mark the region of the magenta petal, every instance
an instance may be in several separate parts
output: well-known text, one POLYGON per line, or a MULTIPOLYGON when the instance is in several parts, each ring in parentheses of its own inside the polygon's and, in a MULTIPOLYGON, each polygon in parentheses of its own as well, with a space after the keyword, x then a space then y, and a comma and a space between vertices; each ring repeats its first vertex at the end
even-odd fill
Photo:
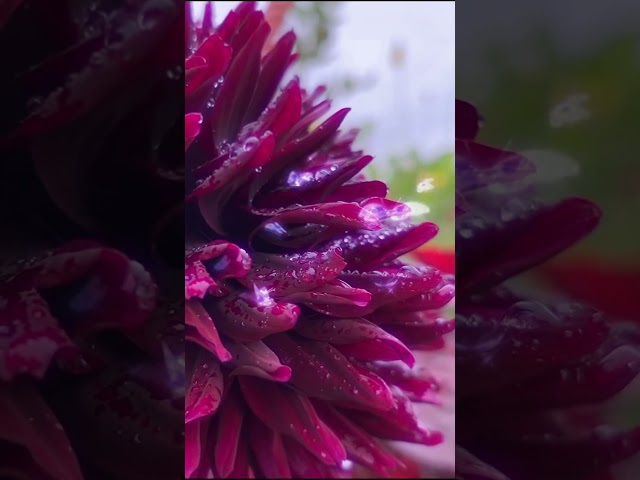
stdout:
POLYGON ((304 303, 309 307, 321 313, 332 316, 343 317, 350 317, 357 316, 371 300, 371 295, 367 290, 351 288, 348 284, 339 280, 335 280, 320 287, 310 292, 303 292, 293 293, 285 297, 288 301, 294 301, 298 303, 304 303))
POLYGON ((393 390, 393 396, 397 405, 390 410, 378 413, 374 415, 365 412, 355 411, 351 411, 348 415, 353 421, 371 434, 380 438, 418 443, 426 445, 436 445, 442 442, 443 438, 441 433, 436 431, 431 431, 424 427, 412 411, 411 401, 399 390, 395 388, 393 390))
POLYGON ((214 323, 209 314, 199 302, 193 301, 188 301, 185 307, 185 323, 187 327, 191 327, 196 330, 194 331, 192 337, 196 335, 205 342, 198 342, 205 348, 211 351, 220 361, 224 362, 231 359, 231 355, 222 344, 218 333, 214 323))
POLYGON ((213 355, 205 350, 199 350, 199 353, 195 360, 194 369, 185 398, 185 422, 187 423, 215 413, 220 405, 222 399, 223 385, 223 377, 219 363, 213 355))
POLYGON ((340 439, 344 445, 350 459, 369 468, 379 475, 388 476, 387 472, 398 467, 400 463, 395 456, 384 450, 370 434, 360 428, 346 417, 333 408, 322 402, 314 402, 315 407, 321 417, 340 439))
POLYGON ((381 377, 387 384, 400 388, 409 399, 414 402, 423 402, 440 405, 440 401, 436 398, 440 387, 436 379, 432 377, 424 367, 407 368, 406 366, 396 362, 392 363, 382 362, 373 362, 367 363, 367 367, 374 373, 381 377))
POLYGON ((340 255, 339 249, 332 249, 322 252, 309 252, 298 254, 277 255, 273 254, 254 254, 254 267, 246 278, 246 282, 253 284, 260 288, 266 288, 270 290, 275 298, 280 298, 289 294, 311 290, 335 279, 343 269, 345 264, 340 255))
POLYGON ((384 382, 380 383, 364 375, 353 365, 335 348, 328 343, 312 341, 299 338, 293 338, 288 334, 270 336, 265 342, 279 357, 282 362, 292 368, 291 383, 306 394, 313 397, 346 404, 359 408, 379 410, 387 410, 393 407, 393 399, 384 382))
POLYGON ((284 443, 288 456, 289 463, 292 471, 296 478, 320 478, 324 479, 337 478, 349 478, 349 472, 345 471, 338 465, 332 466, 317 462, 313 456, 308 450, 298 443, 288 438, 284 438, 284 443))
POLYGON ((364 272, 343 272, 339 277, 353 287, 365 289, 373 294, 372 303, 379 306, 394 302, 398 302, 424 293, 438 287, 442 280, 442 276, 436 269, 426 266, 419 267, 411 266, 403 266, 399 268, 391 268, 380 271, 364 272))
POLYGON ((279 144, 280 137, 292 127, 298 120, 301 114, 302 102, 302 95, 298 79, 294 78, 284 88, 271 107, 264 112, 257 122, 256 130, 256 134, 262 134, 267 131, 271 131, 279 144))
POLYGON ((428 222, 418 225, 410 225, 402 222, 396 223, 389 226, 385 226, 374 234, 365 232, 343 238, 336 241, 334 245, 343 249, 345 259, 348 263, 348 268, 363 269, 373 268, 377 265, 393 260, 421 246, 433 238, 438 232, 438 228, 435 224, 428 222))
POLYGON ((200 464, 201 450, 202 441, 201 436, 202 423, 204 420, 201 419, 185 424, 185 478, 193 478, 192 476, 200 464))
POLYGON ((285 448, 282 435, 276 431, 266 426, 260 421, 252 417, 249 429, 249 439, 252 451, 256 458, 261 471, 266 478, 292 478, 291 472, 288 461, 288 453, 285 448))
POLYGON ((355 155, 351 151, 344 154, 333 155, 329 152, 318 152, 308 157, 307 162, 298 168, 294 168, 289 171, 287 177, 282 179, 275 187, 263 193, 257 202, 261 207, 266 208, 297 204, 316 204, 323 201, 342 184, 352 178, 371 162, 372 157, 355 155))
POLYGON ((278 356, 261 341, 256 342, 248 343, 230 342, 227 346, 233 357, 231 364, 235 367, 231 372, 229 376, 244 375, 254 375, 269 380, 273 380, 281 382, 287 382, 291 377, 291 368, 281 364, 278 356))
POLYGON ((227 478, 234 468, 238 454, 238 450, 245 412, 241 400, 235 392, 235 388, 232 387, 227 393, 217 416, 218 422, 216 430, 216 440, 214 448, 215 469, 219 477, 223 478, 227 478))
POLYGON ((444 307, 455 297, 455 287, 451 278, 445 278, 437 287, 430 291, 393 303, 386 304, 381 306, 380 310, 384 312, 413 312, 425 310, 436 310, 444 307))
POLYGON ((200 132, 200 126, 202 123, 203 118, 201 114, 197 113, 193 113, 185 115, 185 151, 188 149, 192 142, 193 142, 200 132))
POLYGON ((429 343, 446 334, 452 332, 455 328, 455 319, 448 319, 438 318, 434 321, 429 320, 406 323, 397 323, 384 327, 388 332, 396 337, 400 341, 410 346, 417 344, 422 344, 429 343))
POLYGON ((230 278, 240 278, 245 276, 251 269, 251 259, 246 251, 235 245, 224 241, 215 241, 191 250, 187 252, 185 263, 197 262, 206 263, 216 280, 220 280, 230 278))
POLYGON ((219 35, 216 34, 209 36, 193 55, 193 57, 200 57, 206 59, 207 71, 207 76, 215 78, 219 77, 226 69, 231 58, 231 50, 219 35))
POLYGON ((338 319, 316 316, 318 317, 307 317, 304 322, 297 324, 296 331, 307 338, 329 342, 335 346, 339 344, 338 350, 346 356, 356 358, 360 360, 401 360, 411 367, 416 362, 410 350, 397 339, 378 326, 362 318, 338 319))
POLYGON ((291 31, 286 33, 280 38, 276 44, 263 59, 261 71, 251 103, 245 115, 244 122, 249 123, 258 118, 260 112, 264 111, 271 100, 284 73, 288 66, 288 61, 294 46, 296 38, 294 33, 291 31))
POLYGON ((185 264, 184 270, 185 276, 185 299, 189 300, 197 298, 201 299, 205 298, 207 294, 215 296, 221 296, 228 292, 214 280, 204 264, 200 261, 195 260, 185 264))
POLYGON ((216 222, 207 218, 207 212, 211 211, 213 206, 206 204, 218 198, 207 195, 224 189, 239 182, 256 168, 262 165, 268 161, 274 148, 274 139, 269 131, 252 143, 242 145, 231 153, 225 161, 209 174, 206 166, 200 168, 197 173, 201 177, 190 197, 199 197, 201 209, 208 223, 213 223, 212 228, 216 227, 216 222), (204 173, 209 175, 203 177, 204 173))
POLYGON ((342 109, 334 114, 312 131, 301 137, 289 141, 277 149, 271 161, 265 168, 260 176, 255 179, 251 187, 250 198, 254 198, 259 191, 263 187, 277 174, 288 165, 301 159, 317 150, 334 135, 350 109, 342 109))
POLYGON ((227 297, 216 307, 220 313, 217 323, 221 331, 230 337, 243 342, 251 342, 260 340, 272 334, 286 331, 293 328, 300 314, 300 307, 291 303, 277 302, 270 298, 267 293, 257 289, 253 292, 245 292, 227 297))
POLYGON ((373 215, 355 203, 336 202, 315 205, 295 207, 289 208, 279 212, 269 212, 270 218, 264 222, 252 232, 251 237, 261 230, 269 230, 271 225, 304 224, 310 223, 327 226, 336 229, 355 229, 376 230, 381 227, 380 221, 373 215))
POLYGON ((340 465, 346 458, 346 452, 341 442, 329 428, 320 419, 308 398, 297 393, 286 386, 253 377, 240 377, 240 385, 245 399, 256 416, 269 427, 284 435, 292 437, 303 445, 322 462, 331 465, 340 465), (276 416, 273 412, 280 412, 276 416))
POLYGON ((211 116, 211 128, 215 141, 216 148, 220 149, 223 143, 233 138, 239 131, 243 113, 250 102, 258 77, 260 65, 260 53, 270 29, 266 22, 262 22, 239 53, 235 55, 227 72, 211 116))
POLYGON ((242 21, 241 19, 240 27, 236 32, 230 42, 230 46, 232 47, 232 51, 237 52, 241 52, 257 28, 265 22, 265 16, 263 12, 259 10, 251 11, 242 21))

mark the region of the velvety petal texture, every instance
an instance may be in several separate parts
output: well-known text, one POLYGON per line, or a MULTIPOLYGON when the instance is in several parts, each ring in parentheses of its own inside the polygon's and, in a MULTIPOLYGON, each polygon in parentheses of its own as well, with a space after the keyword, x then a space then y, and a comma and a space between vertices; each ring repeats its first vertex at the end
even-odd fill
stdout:
POLYGON ((454 279, 430 267, 406 266, 399 258, 433 238, 439 230, 433 223, 411 224, 408 206, 388 198, 384 182, 364 180, 361 172, 373 159, 352 147, 357 133, 340 129, 348 108, 332 113, 323 87, 308 92, 296 76, 284 85, 281 80, 294 59, 295 33, 287 32, 264 51, 270 27, 254 2, 243 2, 215 27, 210 3, 201 23, 194 21, 187 3, 185 75, 186 229, 185 277, 187 358, 186 437, 185 474, 190 478, 342 478, 351 476, 354 463, 386 478, 403 467, 403 461, 386 449, 385 439, 432 445, 442 442, 442 436, 417 419, 412 411, 412 401, 437 403, 438 383, 432 375, 414 366, 413 348, 439 348, 441 336, 453 330, 454 321, 438 313, 454 297, 454 279))
MULTIPOLYGON (((568 301, 536 298, 534 292, 522 297, 506 282, 512 277, 541 263, 571 246, 593 230, 599 222, 601 213, 595 205, 583 198, 568 198, 549 204, 536 199, 535 185, 528 181, 536 166, 521 155, 482 144, 475 139, 480 127, 481 116, 473 105, 456 100, 456 249, 458 292, 456 307, 456 385, 458 404, 457 440, 460 445, 456 455, 457 477, 461 479, 563 479, 610 478, 609 466, 640 452, 639 427, 615 428, 609 425, 606 403, 633 381, 640 371, 640 330, 635 326, 615 321, 587 306, 568 301)), ((426 326, 439 323, 408 316, 406 321, 391 320, 389 332, 403 341, 403 328, 407 333, 418 327, 424 333, 426 326)), ((403 373, 395 373, 390 381, 411 395, 419 394, 421 385, 403 373)), ((386 315, 376 320, 390 320, 386 315)))

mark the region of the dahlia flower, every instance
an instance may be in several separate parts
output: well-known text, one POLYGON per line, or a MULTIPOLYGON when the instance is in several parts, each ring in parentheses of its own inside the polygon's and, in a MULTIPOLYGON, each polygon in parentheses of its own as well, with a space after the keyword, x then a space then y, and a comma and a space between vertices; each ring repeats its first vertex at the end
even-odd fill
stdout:
POLYGON ((505 282, 569 247, 590 232, 598 223, 600 213, 595 205, 581 198, 568 198, 551 205, 535 200, 535 188, 526 181, 535 167, 520 155, 481 144, 475 140, 480 124, 480 117, 476 109, 466 102, 456 101, 456 263, 459 289, 456 304, 457 443, 457 477, 463 479, 545 478, 554 479, 606 478, 609 466, 640 451, 640 428, 614 428, 605 418, 604 403, 618 393, 635 378, 640 370, 640 332, 636 327, 608 321, 602 314, 585 305, 518 293, 505 282))
POLYGON ((355 462, 385 477, 402 463, 378 439, 390 439, 433 445, 441 442, 441 433, 427 429, 412 413, 412 401, 433 401, 435 382, 414 366, 412 349, 433 348, 441 336, 453 329, 453 321, 441 318, 438 312, 454 295, 453 279, 430 267, 406 265, 398 258, 432 238, 438 232, 435 224, 412 225, 406 205, 386 198, 387 188, 383 182, 367 180, 359 173, 373 158, 351 148, 357 132, 338 130, 348 110, 341 110, 320 121, 331 108, 322 88, 306 92, 295 77, 276 92, 293 57, 294 33, 285 33, 264 56, 260 53, 271 28, 253 2, 243 2, 214 28, 211 3, 207 3, 202 24, 195 24, 187 4, 185 114, 186 192, 185 316, 187 345, 185 419, 185 473, 187 477, 349 477, 348 464, 355 462))

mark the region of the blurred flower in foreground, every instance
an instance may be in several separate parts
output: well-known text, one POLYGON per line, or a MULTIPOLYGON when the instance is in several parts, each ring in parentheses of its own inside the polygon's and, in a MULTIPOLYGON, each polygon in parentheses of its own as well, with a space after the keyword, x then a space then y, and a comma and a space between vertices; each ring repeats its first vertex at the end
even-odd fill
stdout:
POLYGON ((397 259, 435 236, 438 229, 433 223, 412 224, 405 204, 386 199, 387 186, 381 181, 368 181, 359 173, 372 159, 351 147, 357 131, 338 131, 347 109, 339 111, 313 127, 331 109, 320 88, 307 93, 294 77, 273 99, 284 72, 291 63, 295 37, 290 31, 281 37, 264 57, 260 54, 271 29, 253 3, 243 2, 215 29, 209 2, 201 25, 194 24, 187 4, 186 99, 185 133, 187 201, 185 276, 187 357, 186 433, 185 472, 188 477, 332 478, 349 476, 353 462, 386 477, 403 466, 377 439, 391 439, 431 445, 441 442, 441 434, 425 427, 412 413, 412 401, 435 402, 436 382, 415 369, 412 349, 438 348, 440 337, 453 329, 453 320, 441 318, 438 311, 454 297, 453 278, 431 267, 409 267, 397 259))
POLYGON ((600 313, 584 305, 559 301, 545 301, 531 295, 521 295, 506 286, 508 279, 541 263, 572 245, 593 230, 601 215, 596 206, 583 199, 568 198, 554 204, 545 204, 534 199, 535 192, 526 180, 536 169, 527 159, 515 153, 497 149, 474 141, 480 125, 479 113, 468 103, 456 101, 456 261, 458 288, 456 311, 457 441, 460 446, 456 458, 458 479, 477 479, 529 478, 570 479, 607 478, 609 466, 637 453, 640 448, 640 429, 636 427, 615 428, 607 422, 604 404, 632 381, 640 370, 640 331, 634 325, 607 322, 600 313))
POLYGON ((0 226, 3 236, 0 255, 0 478, 53 480, 182 478, 184 431, 184 327, 180 269, 170 270, 174 251, 181 267, 183 222, 179 221, 179 246, 168 248, 170 209, 183 203, 182 155, 183 8, 176 0, 57 2, 26 0, 1 3, 0 10, 0 52, 3 58, 0 95, 3 107, 0 123, 0 226), (177 278, 178 295, 166 288, 166 278, 177 278))

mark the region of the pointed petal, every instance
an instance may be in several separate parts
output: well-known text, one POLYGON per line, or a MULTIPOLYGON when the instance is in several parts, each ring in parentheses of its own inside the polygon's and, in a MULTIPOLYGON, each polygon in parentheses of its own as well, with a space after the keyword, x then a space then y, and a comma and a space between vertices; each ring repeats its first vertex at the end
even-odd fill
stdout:
POLYGON ((213 353, 217 357, 219 361, 224 362, 231 359, 231 355, 222 343, 213 320, 202 304, 196 301, 188 301, 185 308, 185 324, 188 326, 185 338, 192 339, 198 337, 202 339, 201 345, 213 353), (188 327, 194 328, 191 332, 188 327))
POLYGON ((200 349, 196 358, 194 365, 194 369, 185 398, 185 424, 213 414, 217 411, 221 403, 224 385, 223 375, 218 361, 212 354, 205 350, 200 349))
POLYGON ((321 421, 312 405, 308 399, 283 385, 252 377, 240 377, 240 384, 244 397, 254 414, 267 426, 284 435, 292 437, 303 445, 323 463, 337 465, 346 459, 346 453, 342 444, 332 431, 321 421), (281 413, 273 416, 273 412, 281 413))
POLYGON ((279 357, 283 363, 292 368, 292 374, 290 383, 308 395, 334 402, 339 402, 359 408, 378 410, 389 410, 393 405, 393 400, 390 392, 384 383, 363 374, 353 365, 336 349, 327 343, 294 338, 287 334, 270 336, 265 342, 279 357))
POLYGON ((281 363, 277 355, 261 341, 247 343, 231 342, 226 346, 234 358, 230 364, 236 367, 231 371, 230 376, 243 375, 252 375, 269 380, 273 380, 281 382, 287 382, 291 377, 291 369, 281 363))

